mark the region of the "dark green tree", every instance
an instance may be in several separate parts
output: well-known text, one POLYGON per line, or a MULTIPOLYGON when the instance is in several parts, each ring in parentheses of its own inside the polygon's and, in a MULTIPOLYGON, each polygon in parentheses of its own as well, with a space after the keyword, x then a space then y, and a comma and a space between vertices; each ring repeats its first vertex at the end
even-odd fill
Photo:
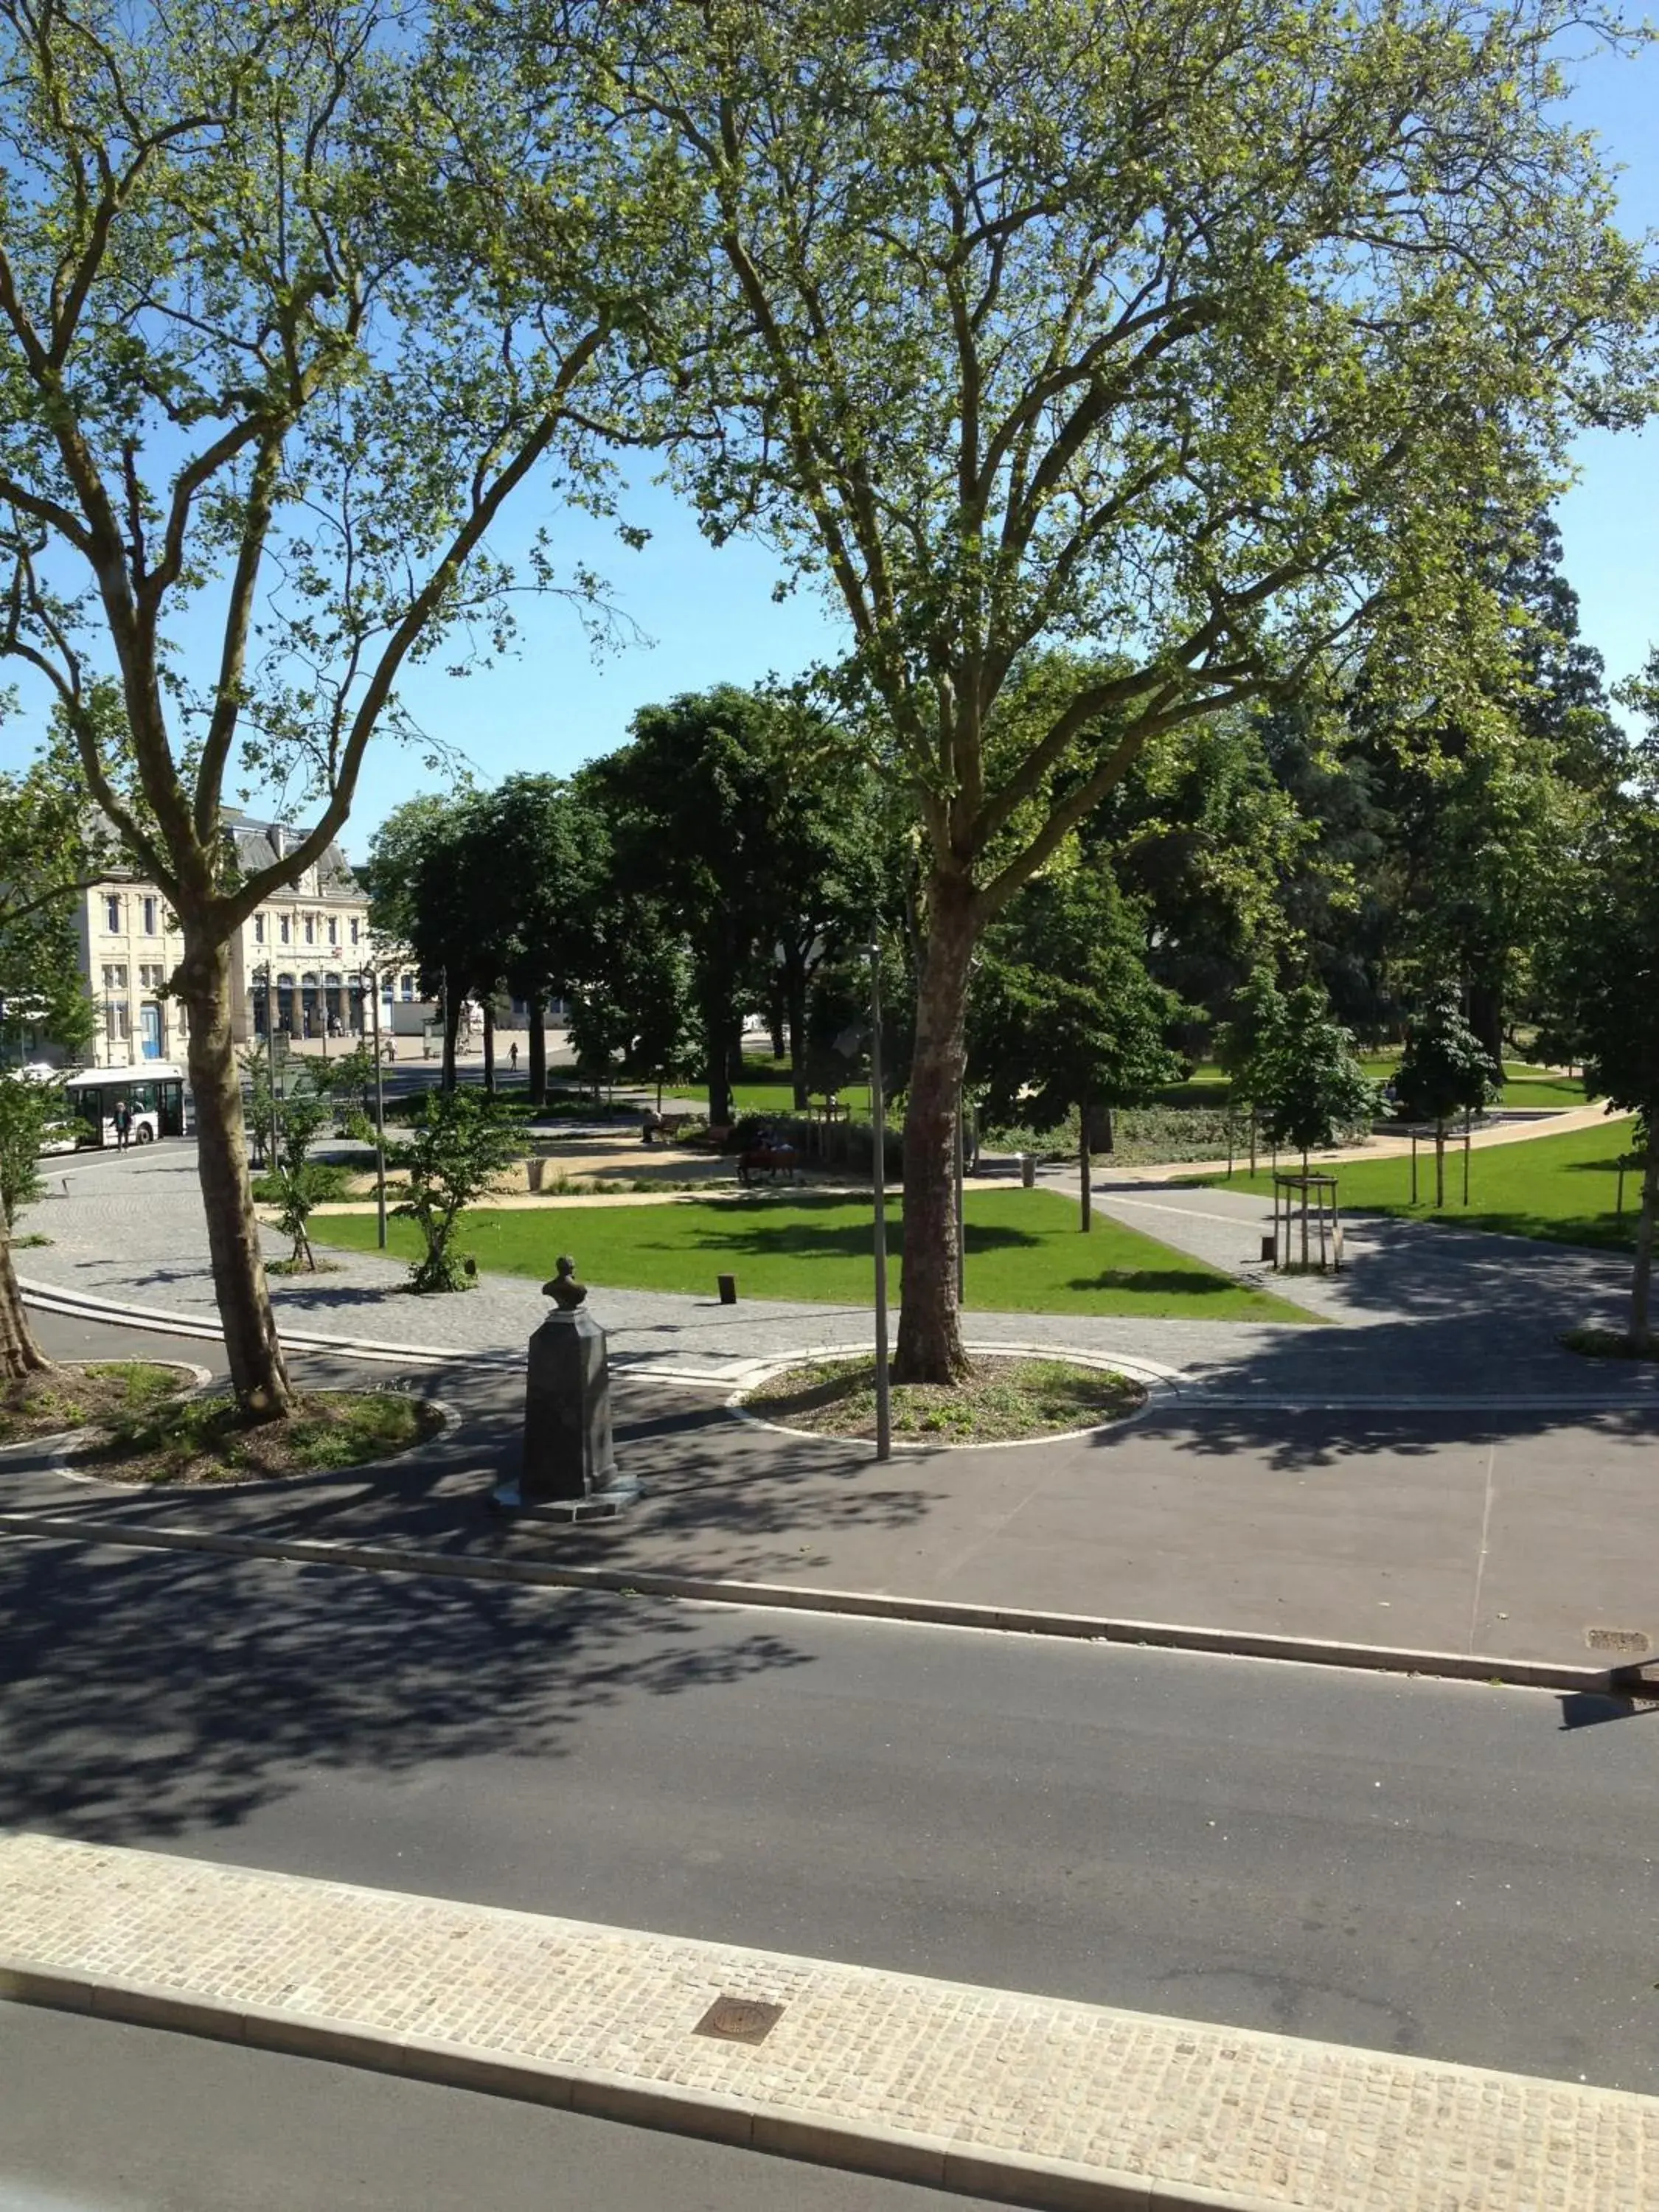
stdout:
POLYGON ((1659 811, 1650 802, 1626 809, 1607 826, 1559 946, 1559 993, 1585 1052, 1585 1091, 1639 1116, 1644 1141, 1642 1192, 1631 1293, 1630 1337, 1633 1346, 1649 1352, 1654 1346, 1651 1293, 1656 1222, 1659 1216, 1659 811))
POLYGON ((1002 1121, 1029 1114, 1042 1126, 1063 1121, 1076 1109, 1079 1124, 1080 1227, 1092 1228, 1091 1162, 1097 1115, 1139 1103, 1179 1077, 1181 1063, 1164 1040, 1184 1010, 1180 1000, 1148 975, 1143 918, 1120 894, 1109 872, 1096 865, 1044 875, 1026 886, 985 938, 970 1009, 968 1080, 983 1088, 987 1112, 1002 1121))
POLYGON ((635 898, 659 905, 688 945, 712 1122, 731 1122, 733 1081, 742 1075, 741 1021, 746 1006, 765 1002, 773 973, 781 970, 798 1092, 805 1083, 806 995, 812 971, 867 924, 876 884, 874 782, 861 761, 838 741, 826 719, 784 693, 726 687, 644 709, 634 720, 630 743, 586 769, 580 781, 608 818, 613 857, 612 901, 635 898))

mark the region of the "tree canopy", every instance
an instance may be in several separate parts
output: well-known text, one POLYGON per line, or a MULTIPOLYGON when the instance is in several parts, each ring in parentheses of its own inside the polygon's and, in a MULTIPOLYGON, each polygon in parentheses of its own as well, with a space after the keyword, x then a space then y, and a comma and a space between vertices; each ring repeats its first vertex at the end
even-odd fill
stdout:
POLYGON ((1479 517, 1532 512, 1575 421, 1632 419, 1646 406, 1650 287, 1588 143, 1557 111, 1556 44, 1573 18, 1558 0, 1492 11, 1437 0, 1354 10, 1314 0, 1241 19, 1193 0, 1128 17, 1096 0, 951 0, 898 14, 860 0, 741 0, 714 12, 620 0, 556 15, 587 35, 612 130, 652 131, 709 269, 690 320, 710 341, 688 357, 678 458, 710 533, 766 532, 797 576, 822 581, 852 625, 854 684, 878 708, 926 836, 925 944, 908 1110, 902 1375, 939 1381, 961 1371, 950 1188, 969 958, 978 933, 1157 738, 1285 683, 1340 647, 1397 634, 1401 683, 1462 669, 1494 617, 1485 580, 1456 556, 1479 517), (1060 646, 1086 653, 1088 668, 1039 714, 1004 711, 1028 656, 1060 646))

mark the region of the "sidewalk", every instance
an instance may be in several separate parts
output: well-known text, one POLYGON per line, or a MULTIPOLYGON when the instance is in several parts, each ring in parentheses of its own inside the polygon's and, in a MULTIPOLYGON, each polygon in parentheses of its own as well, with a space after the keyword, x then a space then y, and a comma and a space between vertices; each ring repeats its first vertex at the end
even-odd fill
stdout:
POLYGON ((0 1994, 556 2105, 1037 2207, 1282 2212, 1654 2212, 1659 2206, 1659 2101, 1628 2094, 820 1961, 22 1834, 0 1839, 0 1994), (723 1998, 752 2040, 720 2039, 699 2028, 723 1998))
MULTIPOLYGON (((577 1528, 500 1513, 491 1494, 520 1464, 523 1372, 439 1370, 418 1383, 456 1407, 459 1425, 403 1462, 336 1476, 217 1489, 138 1491, 70 1479, 26 1446, 0 1455, 0 1543, 46 1522, 57 1536, 107 1530, 187 1542, 194 1531, 281 1547, 306 1540, 421 1562, 600 1574, 627 1584, 653 1576, 742 1603, 852 1604, 926 1616, 933 1608, 984 1609, 976 1618, 1074 1616, 1078 1627, 1185 1625, 1222 1649, 1251 1638, 1478 1658, 1477 1677, 1510 1663, 1577 1671, 1644 1662, 1659 1650, 1659 1588, 1651 1571, 1652 1474, 1659 1411, 1316 1413, 1214 1404, 1164 1389, 1143 1418, 1081 1438, 981 1450, 904 1450, 884 1465, 860 1443, 789 1435, 738 1420, 708 1394, 619 1377, 613 1395, 618 1458, 645 1492, 626 1515, 577 1528)), ((334 1361, 310 1367, 307 1379, 338 1387, 350 1371, 334 1361)))

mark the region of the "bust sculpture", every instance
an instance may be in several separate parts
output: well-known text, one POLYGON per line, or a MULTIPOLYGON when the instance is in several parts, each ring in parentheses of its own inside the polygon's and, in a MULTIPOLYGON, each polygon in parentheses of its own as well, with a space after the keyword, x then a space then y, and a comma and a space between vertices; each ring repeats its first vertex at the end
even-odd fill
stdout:
POLYGON ((561 1255, 556 1260, 556 1278, 543 1285, 544 1295, 552 1299, 561 1312, 570 1312, 581 1306, 587 1296, 587 1287, 575 1279, 575 1261, 569 1255, 561 1255))

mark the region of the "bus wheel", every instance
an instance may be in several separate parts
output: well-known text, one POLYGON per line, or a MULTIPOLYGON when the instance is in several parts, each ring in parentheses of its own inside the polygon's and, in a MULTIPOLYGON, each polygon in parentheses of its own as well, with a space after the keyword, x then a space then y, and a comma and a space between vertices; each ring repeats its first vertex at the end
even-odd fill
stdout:
POLYGON ((141 1145, 149 1144, 154 1139, 154 1131, 148 1123, 139 1122, 134 1132, 136 1141, 141 1145))

